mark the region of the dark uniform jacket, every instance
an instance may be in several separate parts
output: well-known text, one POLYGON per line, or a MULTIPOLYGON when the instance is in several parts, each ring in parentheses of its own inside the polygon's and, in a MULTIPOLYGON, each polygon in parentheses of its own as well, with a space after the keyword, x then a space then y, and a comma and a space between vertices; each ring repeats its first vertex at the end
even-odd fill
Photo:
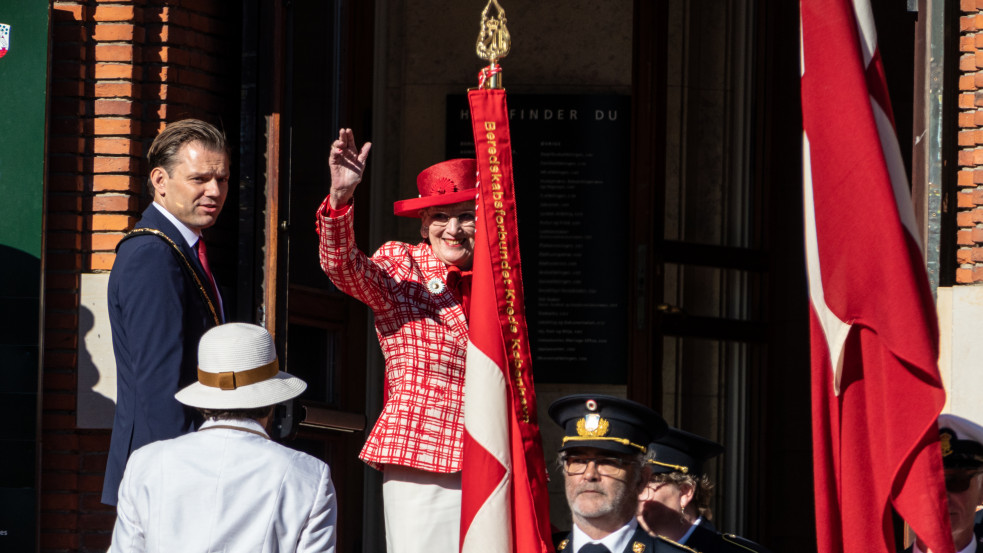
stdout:
POLYGON ((742 553, 753 552, 768 553, 767 549, 756 543, 736 535, 719 533, 709 521, 701 519, 694 529, 693 533, 686 540, 685 546, 693 549, 701 553, 742 553))
MULTIPOLYGON (((193 430, 201 421, 196 411, 180 404, 173 396, 179 389, 197 380, 197 345, 203 333, 215 324, 213 315, 203 300, 198 287, 171 245, 158 236, 145 235, 131 237, 120 244, 108 284, 108 304, 117 374, 117 402, 101 502, 116 505, 118 489, 129 454, 152 441, 173 438, 193 430)), ((178 230, 155 206, 149 205, 135 228, 153 228, 161 231, 179 246, 202 283, 207 281, 195 251, 188 245, 178 230)), ((205 287, 216 308, 219 304, 212 291, 205 287)))
MULTIPOLYGON (((636 530, 624 551, 611 553, 677 553, 681 552, 694 553, 690 548, 660 537, 652 537, 639 526, 636 530)), ((555 544, 556 548, 556 553, 576 553, 572 551, 572 532, 569 532, 564 539, 555 544)))

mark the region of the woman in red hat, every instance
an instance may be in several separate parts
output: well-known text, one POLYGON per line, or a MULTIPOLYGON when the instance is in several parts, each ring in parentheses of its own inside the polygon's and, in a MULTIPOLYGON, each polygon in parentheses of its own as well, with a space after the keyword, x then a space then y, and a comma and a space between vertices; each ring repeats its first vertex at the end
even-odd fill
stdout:
POLYGON ((463 396, 465 357, 468 340, 467 312, 475 231, 476 164, 474 159, 455 159, 433 165, 418 175, 419 197, 394 203, 395 215, 421 219, 421 243, 386 242, 370 259, 355 246, 353 227, 354 207, 352 196, 362 176, 371 144, 357 148, 351 129, 342 129, 330 152, 331 191, 317 212, 321 268, 338 288, 372 308, 386 369, 384 407, 359 456, 363 461, 382 471, 388 552, 457 551, 459 546, 460 479, 463 426, 463 396))

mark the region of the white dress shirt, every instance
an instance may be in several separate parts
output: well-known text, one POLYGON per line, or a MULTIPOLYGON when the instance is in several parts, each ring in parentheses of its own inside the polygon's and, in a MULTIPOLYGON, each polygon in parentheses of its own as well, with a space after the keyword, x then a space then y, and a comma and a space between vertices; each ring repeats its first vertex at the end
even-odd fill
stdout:
POLYGON ((575 524, 573 524, 572 541, 572 551, 575 553, 579 552, 580 548, 589 543, 600 543, 604 545, 613 553, 618 553, 624 551, 635 532, 638 525, 637 518, 633 518, 624 526, 599 540, 593 540, 588 536, 575 524))
POLYGON ((172 223, 177 229, 185 240, 188 246, 194 249, 195 245, 200 237, 200 233, 191 229, 160 204, 156 202, 152 202, 152 205, 172 223))
MULTIPOLYGON (((191 229, 160 204, 152 201, 152 205, 174 225, 182 236, 189 247, 197 252, 197 243, 201 238, 201 234, 191 229)), ((215 291, 218 301, 217 309, 221 320, 225 323, 224 310, 224 302, 218 287, 217 282, 215 282, 215 291)))
POLYGON ((335 549, 337 508, 335 493, 328 466, 312 456, 293 450, 269 440, 261 425, 252 420, 218 421, 210 419, 196 432, 146 445, 133 453, 127 464, 120 488, 116 523, 109 552, 229 552, 326 552, 333 553, 335 549))
MULTIPOLYGON (((961 549, 956 553, 976 553, 979 547, 977 547, 979 539, 974 536, 974 537, 965 548, 961 549)), ((914 553, 924 553, 918 545, 917 541, 913 544, 912 551, 914 553)))
POLYGON ((687 532, 676 542, 680 544, 685 544, 688 539, 693 533, 699 524, 704 520, 702 516, 696 519, 691 525, 687 532))

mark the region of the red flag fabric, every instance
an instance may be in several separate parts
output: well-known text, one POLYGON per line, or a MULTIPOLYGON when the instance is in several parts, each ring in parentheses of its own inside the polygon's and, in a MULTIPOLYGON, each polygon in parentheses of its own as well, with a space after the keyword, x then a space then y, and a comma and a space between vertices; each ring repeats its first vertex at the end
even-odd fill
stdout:
POLYGON ((478 89, 469 92, 480 185, 474 255, 464 402, 465 430, 462 477, 461 551, 466 553, 489 552, 542 553, 552 551, 546 485, 546 472, 538 426, 523 295, 511 160, 511 146, 504 90, 478 89))
POLYGON ((811 304, 813 432, 817 531, 819 552, 895 552, 890 507, 895 509, 934 553, 953 552, 936 421, 945 399, 938 368, 938 326, 888 98, 869 4, 864 0, 801 0, 803 150, 806 245, 811 304))

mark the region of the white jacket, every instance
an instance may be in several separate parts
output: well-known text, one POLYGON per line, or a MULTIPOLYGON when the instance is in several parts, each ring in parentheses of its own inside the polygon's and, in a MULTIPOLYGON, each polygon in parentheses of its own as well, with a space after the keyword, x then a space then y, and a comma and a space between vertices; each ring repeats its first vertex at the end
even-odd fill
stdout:
POLYGON ((116 523, 109 552, 158 552, 163 553, 232 552, 335 552, 337 510, 335 493, 328 466, 312 456, 293 450, 267 439, 261 425, 252 420, 230 421, 207 420, 199 431, 173 439, 151 443, 133 453, 127 464, 120 488, 116 523), (217 425, 237 428, 211 428, 217 425))

